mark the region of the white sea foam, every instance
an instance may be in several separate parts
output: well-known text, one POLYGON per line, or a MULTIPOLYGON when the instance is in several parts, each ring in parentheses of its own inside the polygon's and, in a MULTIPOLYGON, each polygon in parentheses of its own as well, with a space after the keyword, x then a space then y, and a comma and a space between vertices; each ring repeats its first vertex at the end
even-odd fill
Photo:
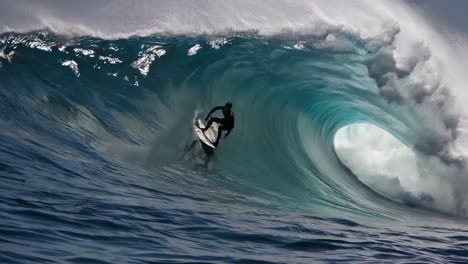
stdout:
POLYGON ((95 51, 90 49, 74 48, 73 51, 77 54, 81 54, 85 56, 94 57, 95 55, 95 51))
POLYGON ((41 41, 31 41, 33 42, 29 42, 28 45, 29 47, 34 48, 45 51, 49 52, 53 51, 52 50, 53 45, 47 44, 45 42, 41 41))
POLYGON ((202 48, 200 44, 196 44, 195 46, 191 47, 188 51, 187 55, 189 56, 193 56, 193 55, 197 54, 198 51, 202 48))
POLYGON ((386 131, 376 126, 362 123, 344 127, 336 133, 334 143, 337 154, 341 160, 361 181, 375 190, 393 200, 413 205, 417 205, 436 209, 447 212, 455 212, 459 210, 455 195, 457 191, 450 179, 444 179, 439 176, 442 171, 446 177, 454 177, 446 173, 456 173, 460 170, 446 166, 436 159, 419 154, 410 147, 402 143, 386 131))
POLYGON ((112 43, 109 47, 109 50, 115 51, 119 51, 120 49, 114 45, 112 43))
MULTIPOLYGON (((132 66, 138 69, 142 75, 147 75, 150 69, 150 67, 153 62, 156 58, 159 58, 166 54, 166 52, 162 47, 158 45, 154 45, 147 48, 143 51, 139 51, 139 59, 136 61, 132 63, 132 66)), ((136 82, 136 86, 138 86, 138 82, 136 82)))
POLYGON ((304 42, 302 41, 298 43, 293 46, 294 49, 301 50, 305 49, 304 42))
POLYGON ((77 77, 81 76, 80 75, 78 67, 78 65, 75 61, 71 60, 67 60, 62 63, 62 66, 65 66, 70 68, 77 77))
POLYGON ((353 44, 349 42, 350 41, 342 38, 340 38, 336 37, 335 34, 328 34, 324 40, 314 43, 314 47, 321 50, 331 51, 336 53, 339 52, 352 52, 354 49, 353 44))
POLYGON ((229 43, 229 39, 227 38, 220 38, 210 41, 210 46, 214 49, 219 49, 223 46, 229 43))
POLYGON ((66 54, 66 50, 67 46, 66 45, 62 45, 60 46, 59 46, 58 50, 61 52, 65 52, 66 54))
POLYGON ((11 62, 13 57, 15 53, 14 51, 11 51, 7 53, 5 52, 5 48, 4 48, 0 50, 0 58, 3 59, 8 60, 6 61, 11 62))
POLYGON ((114 58, 109 56, 99 56, 99 60, 105 61, 105 63, 107 62, 111 64, 119 64, 123 62, 118 58, 114 58))

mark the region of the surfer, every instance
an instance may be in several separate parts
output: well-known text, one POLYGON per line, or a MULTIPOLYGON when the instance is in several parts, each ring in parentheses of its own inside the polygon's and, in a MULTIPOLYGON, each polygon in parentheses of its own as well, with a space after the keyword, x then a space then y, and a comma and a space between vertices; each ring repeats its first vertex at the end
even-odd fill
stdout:
POLYGON ((232 104, 231 102, 227 102, 224 106, 217 106, 212 109, 209 113, 205 119, 205 120, 209 120, 206 126, 202 130, 204 133, 211 126, 213 122, 219 123, 220 124, 218 128, 218 134, 216 140, 213 144, 216 147, 220 139, 222 131, 229 131, 225 134, 224 138, 226 138, 234 127, 234 115, 232 111, 232 104), (212 113, 213 113, 217 110, 222 110, 224 117, 225 118, 222 118, 210 117, 212 113))

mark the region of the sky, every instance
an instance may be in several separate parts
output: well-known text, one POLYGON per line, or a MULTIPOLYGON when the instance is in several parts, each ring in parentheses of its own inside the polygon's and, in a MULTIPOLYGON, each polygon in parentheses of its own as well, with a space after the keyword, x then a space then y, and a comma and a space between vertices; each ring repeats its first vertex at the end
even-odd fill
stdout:
POLYGON ((468 17, 467 13, 468 9, 468 0, 407 0, 408 3, 427 14, 425 17, 430 19, 429 21, 433 20, 435 26, 441 26, 440 30, 444 30, 444 24, 457 30, 457 31, 468 35, 468 17))

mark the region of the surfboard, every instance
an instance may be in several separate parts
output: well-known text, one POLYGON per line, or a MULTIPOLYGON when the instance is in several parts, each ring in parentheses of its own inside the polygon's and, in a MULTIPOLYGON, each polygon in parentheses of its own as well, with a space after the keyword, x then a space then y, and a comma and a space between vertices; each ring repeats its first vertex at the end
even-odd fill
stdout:
POLYGON ((205 127, 205 125, 199 118, 194 124, 194 128, 197 135, 201 142, 214 149, 216 149, 216 148, 213 144, 216 140, 217 135, 218 131, 218 124, 214 122, 208 130, 204 132, 201 129, 205 127))

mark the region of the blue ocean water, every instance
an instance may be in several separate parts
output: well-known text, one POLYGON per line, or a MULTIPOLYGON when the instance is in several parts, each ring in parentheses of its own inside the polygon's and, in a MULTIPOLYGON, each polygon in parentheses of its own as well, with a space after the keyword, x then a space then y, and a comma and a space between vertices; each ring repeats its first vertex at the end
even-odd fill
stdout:
MULTIPOLYGON (((286 33, 267 36, 254 32, 230 32, 222 34, 156 34, 108 39, 88 36, 65 36, 46 30, 21 33, 7 32, 0 36, 0 262, 5 263, 432 263, 463 263, 467 261, 468 230, 466 224, 463 187, 447 189, 443 180, 434 189, 430 183, 445 176, 451 184, 462 183, 449 175, 462 175, 462 162, 443 155, 437 145, 449 144, 428 132, 434 130, 418 109, 423 104, 442 120, 447 131, 458 123, 444 115, 444 101, 434 99, 438 93, 399 93, 398 83, 389 77, 393 72, 405 86, 409 80, 404 78, 419 67, 414 65, 408 70, 396 70, 388 53, 389 43, 376 43, 345 31, 301 35, 286 33), (353 156, 360 158, 360 151, 342 156, 335 137, 341 128, 367 123, 388 132, 421 157, 425 157, 441 171, 425 167, 427 187, 407 185, 403 177, 412 176, 396 172, 400 177, 385 176, 381 164, 361 160, 361 167, 352 167, 353 156), (195 118, 204 116, 213 106, 233 102, 236 119, 235 129, 213 154, 202 147, 193 132, 192 123, 195 118), (376 173, 369 183, 364 176, 368 170, 376 173), (434 157, 457 172, 440 167, 434 157), (410 97, 420 104, 408 103, 410 97)), ((393 148, 387 148, 382 159, 391 155, 393 148)))

